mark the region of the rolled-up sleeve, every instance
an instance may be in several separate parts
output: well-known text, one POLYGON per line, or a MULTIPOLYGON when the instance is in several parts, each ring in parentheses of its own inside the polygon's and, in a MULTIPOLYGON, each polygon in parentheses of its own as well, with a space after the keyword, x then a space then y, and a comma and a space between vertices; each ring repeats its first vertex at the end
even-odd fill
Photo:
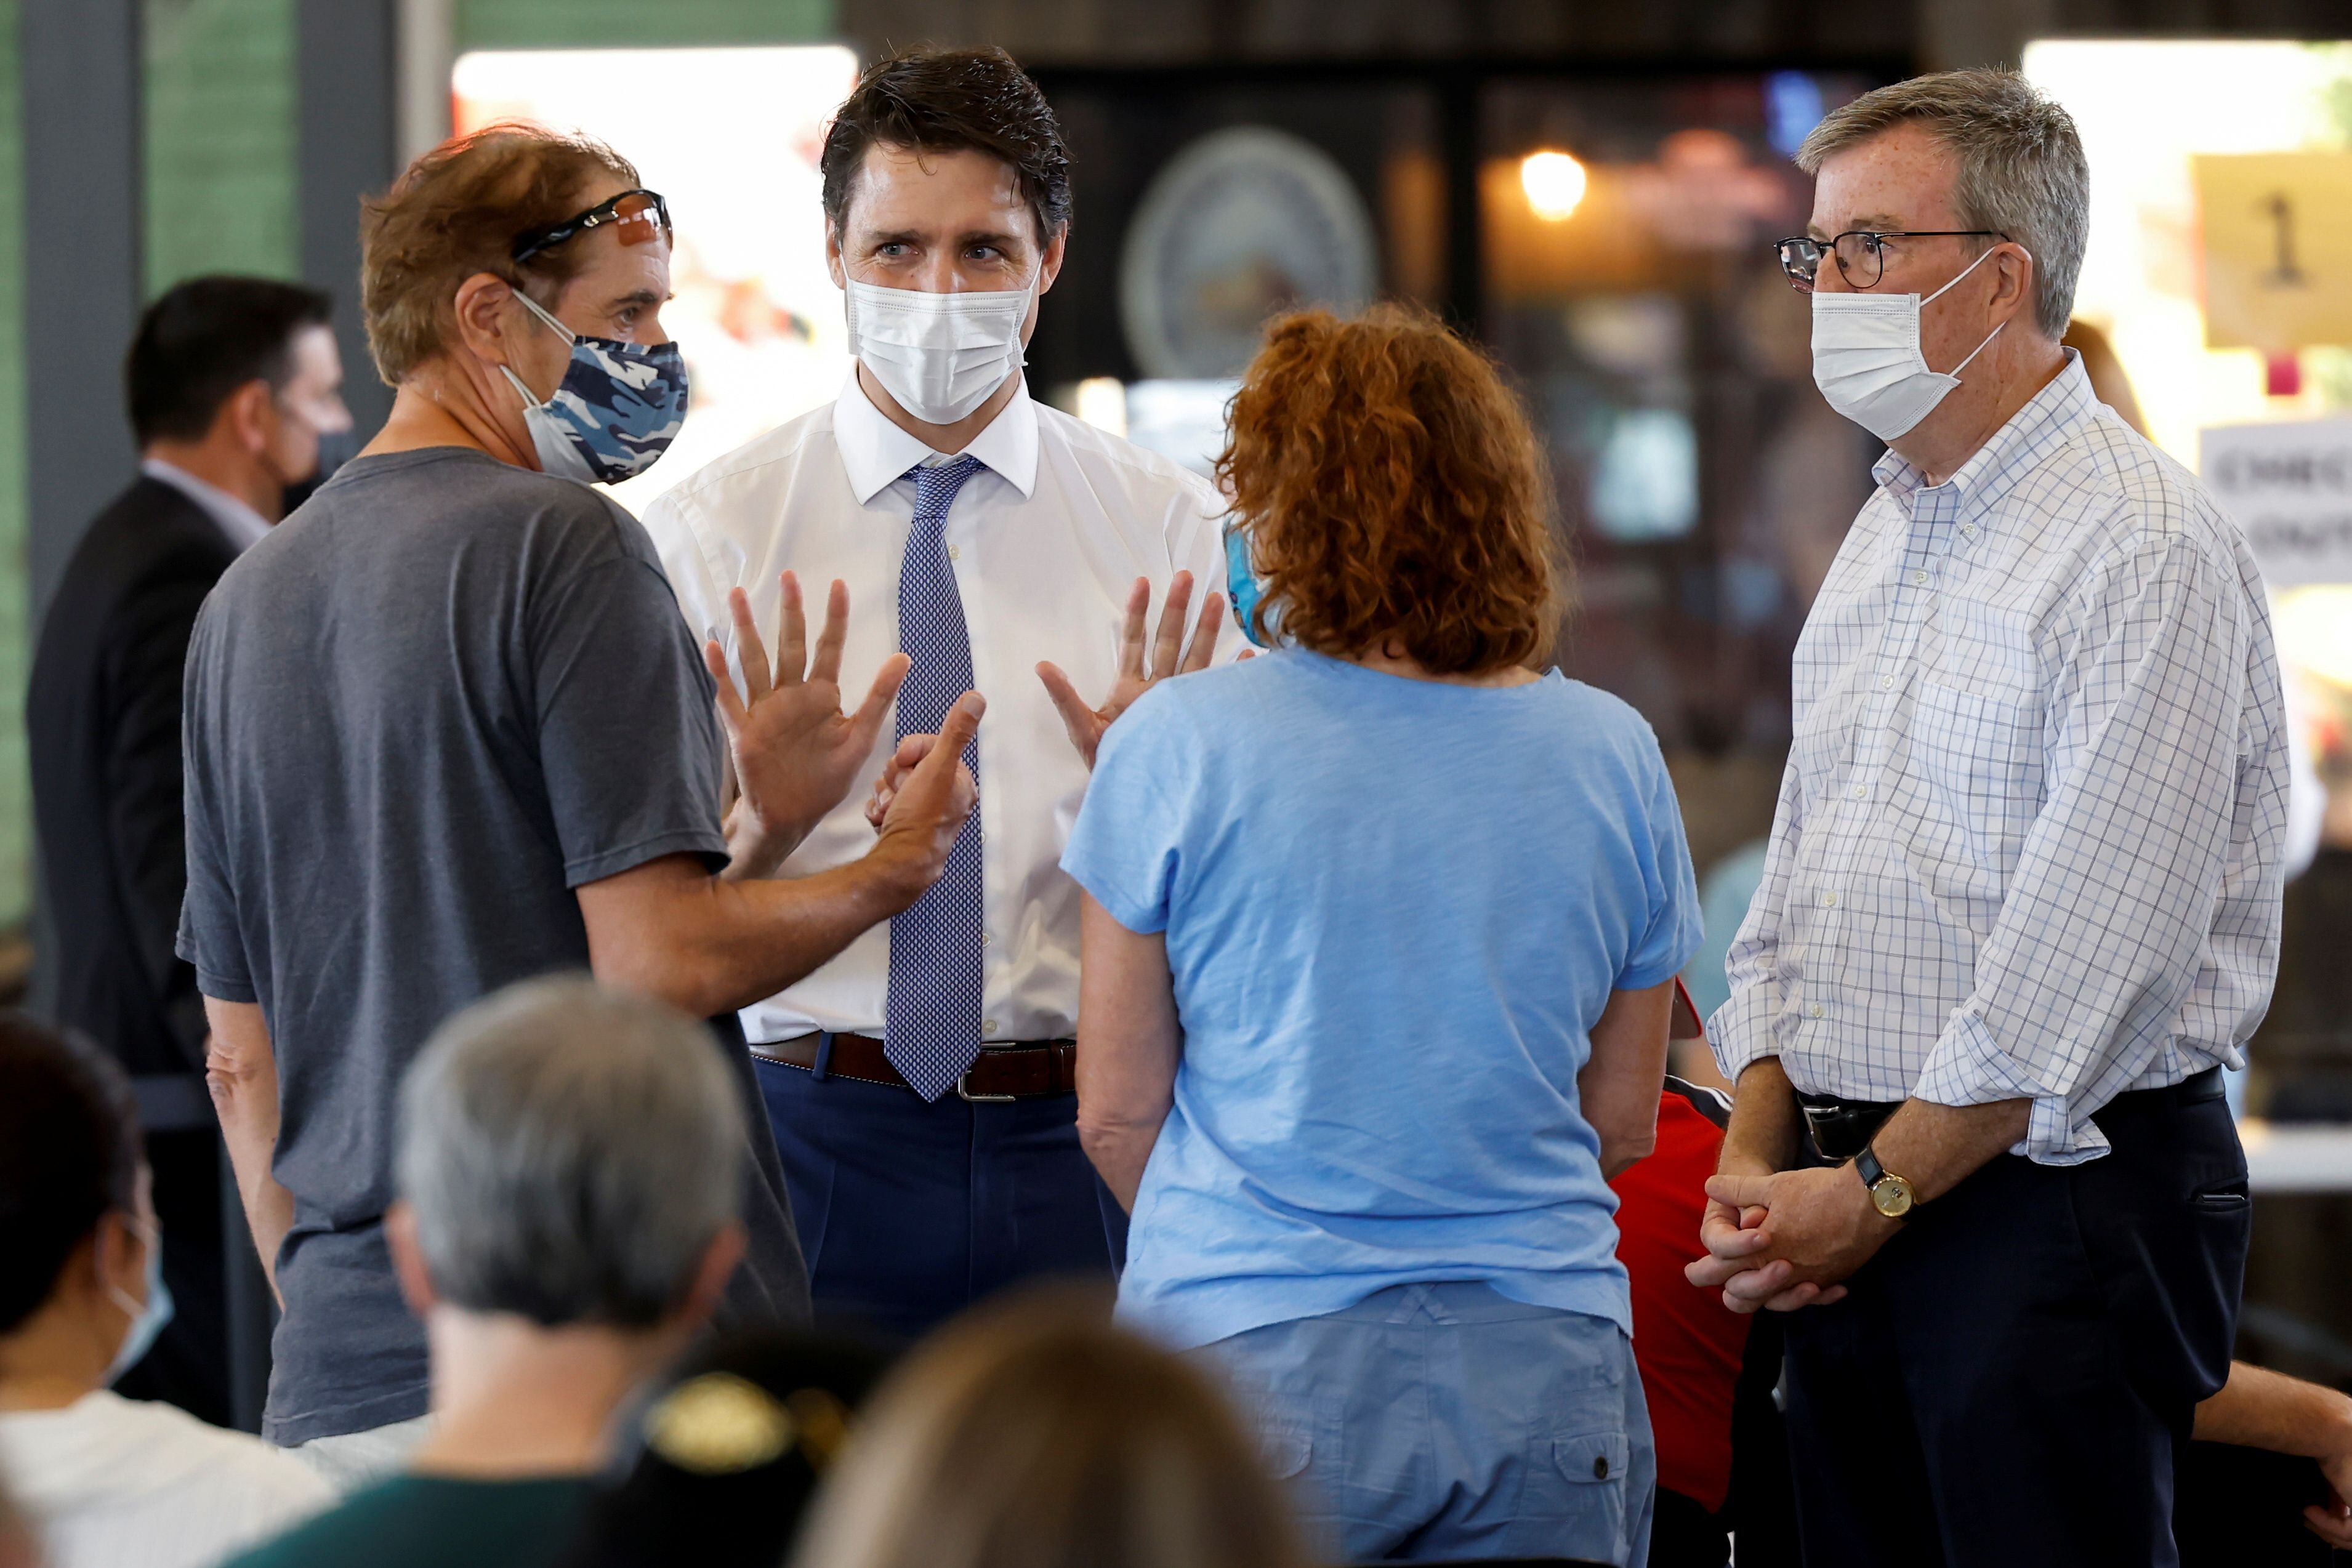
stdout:
POLYGON ((1729 998, 1706 1024, 1706 1032, 1719 1068, 1735 1084, 1742 1071, 1759 1059, 1779 1054, 1773 1035, 1783 1007, 1779 952, 1785 908, 1802 829, 1803 804, 1797 760, 1793 753, 1784 770, 1760 882, 1726 958, 1729 998))
POLYGON ((2070 607, 2072 630, 2048 708, 2046 794, 2025 839, 2000 912, 1979 953, 1972 992, 1950 1016, 1917 1079, 1917 1098, 1957 1107, 2021 1098, 2032 1102, 2028 1134, 2013 1151, 2044 1164, 2069 1165, 2097 1156, 2108 1145, 2090 1116, 2154 1062, 2202 966, 2230 867, 2232 821, 2247 759, 2242 737, 2252 620, 2241 583, 2193 539, 2172 535, 2144 538, 2097 574, 2070 607))

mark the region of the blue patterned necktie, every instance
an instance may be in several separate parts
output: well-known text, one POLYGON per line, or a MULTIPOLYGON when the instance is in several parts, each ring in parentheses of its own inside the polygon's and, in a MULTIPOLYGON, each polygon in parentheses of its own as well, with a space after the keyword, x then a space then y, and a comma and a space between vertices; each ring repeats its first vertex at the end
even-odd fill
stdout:
MULTIPOLYGON (((941 878, 911 906, 891 920, 885 1035, 885 1057, 926 1102, 934 1102, 956 1084, 982 1051, 982 837, 976 810, 953 845, 941 878)), ((919 489, 898 583, 900 645, 912 663, 897 700, 898 735, 938 734, 954 701, 973 686, 971 643, 943 537, 945 521, 959 490, 982 465, 969 455, 909 471, 919 489)), ((979 779, 976 742, 965 751, 964 760, 979 779)))

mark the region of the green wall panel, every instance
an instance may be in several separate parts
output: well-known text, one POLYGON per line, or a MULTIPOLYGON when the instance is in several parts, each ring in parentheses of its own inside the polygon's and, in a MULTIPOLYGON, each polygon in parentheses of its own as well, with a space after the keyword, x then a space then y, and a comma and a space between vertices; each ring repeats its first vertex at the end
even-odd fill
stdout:
POLYGON ((295 0, 144 0, 146 94, 144 135, 146 218, 144 272, 151 298, 183 278, 216 270, 298 279, 300 256, 296 168, 295 0))
POLYGON ((457 49, 587 47, 784 44, 828 39, 835 36, 837 18, 833 0, 454 0, 457 49))

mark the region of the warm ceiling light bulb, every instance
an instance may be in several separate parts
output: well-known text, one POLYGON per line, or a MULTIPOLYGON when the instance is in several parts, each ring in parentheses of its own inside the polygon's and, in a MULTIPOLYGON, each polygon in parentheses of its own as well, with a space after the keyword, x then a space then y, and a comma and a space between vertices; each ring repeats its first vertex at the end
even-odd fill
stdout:
POLYGON ((1532 211, 1541 218, 1553 221, 1564 220, 1572 214, 1586 193, 1588 175, 1582 164, 1565 152, 1547 151, 1528 154, 1520 164, 1520 181, 1532 211))

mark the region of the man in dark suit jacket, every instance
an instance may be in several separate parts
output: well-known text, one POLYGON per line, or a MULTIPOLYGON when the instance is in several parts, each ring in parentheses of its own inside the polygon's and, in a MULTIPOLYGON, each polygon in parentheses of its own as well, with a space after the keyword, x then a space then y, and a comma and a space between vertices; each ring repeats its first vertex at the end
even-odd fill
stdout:
POLYGON ((259 277, 208 277, 179 284, 146 310, 125 363, 130 416, 142 454, 142 473, 89 526, 47 610, 27 698, 27 725, 45 899, 56 950, 58 1019, 112 1051, 138 1088, 174 1317, 153 1352, 117 1385, 125 1393, 168 1399, 216 1424, 230 1420, 219 1137, 203 1079, 206 1022, 192 969, 173 953, 184 883, 181 736, 182 672, 197 610, 227 566, 281 516, 288 491, 317 474, 321 437, 350 430, 326 294, 259 277))

